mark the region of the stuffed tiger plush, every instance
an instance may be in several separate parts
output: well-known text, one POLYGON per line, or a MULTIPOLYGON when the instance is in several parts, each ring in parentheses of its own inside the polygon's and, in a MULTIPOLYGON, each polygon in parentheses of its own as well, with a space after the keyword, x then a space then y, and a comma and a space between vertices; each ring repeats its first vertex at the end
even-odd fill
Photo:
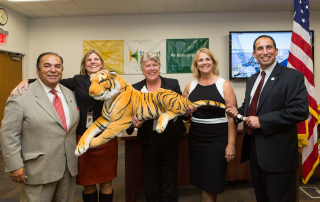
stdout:
MULTIPOLYGON (((201 100, 193 103, 184 97, 173 91, 160 88, 157 91, 148 93, 137 91, 131 85, 115 72, 111 71, 103 70, 91 76, 91 81, 92 83, 89 89, 90 96, 97 100, 105 100, 102 112, 102 116, 97 119, 86 131, 81 138, 76 149, 75 153, 78 157, 85 152, 89 148, 94 148, 107 142, 111 139, 119 135, 130 126, 132 122, 131 119, 132 115, 136 115, 139 120, 148 119, 153 119, 159 117, 156 129, 158 133, 162 133, 166 128, 168 121, 185 114, 188 106, 197 106, 197 107, 209 105, 226 109, 225 105, 218 102, 206 100, 201 100), (104 132, 94 139, 94 136, 103 131, 104 132)), ((238 118, 243 120, 246 118, 238 114, 238 118)))

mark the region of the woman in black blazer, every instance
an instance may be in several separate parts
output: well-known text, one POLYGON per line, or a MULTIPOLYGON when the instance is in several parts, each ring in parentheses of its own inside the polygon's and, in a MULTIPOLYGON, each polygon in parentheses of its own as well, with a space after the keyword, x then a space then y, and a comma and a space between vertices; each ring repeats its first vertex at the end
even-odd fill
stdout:
MULTIPOLYGON (((146 188, 146 197, 148 202, 174 202, 178 201, 178 189, 177 168, 179 145, 179 137, 183 135, 186 131, 182 118, 180 117, 170 121, 169 122, 166 129, 163 133, 158 134, 155 129, 158 120, 138 120, 135 115, 132 118, 132 126, 127 131, 127 133, 132 135, 134 128, 138 128, 137 138, 141 145, 141 152, 143 172, 146 188)), ((143 92, 154 92, 159 88, 170 89, 181 95, 181 91, 178 81, 174 79, 165 78, 160 76, 160 60, 158 55, 150 51, 141 56, 141 69, 145 77, 145 79, 133 85, 134 88, 143 92)))

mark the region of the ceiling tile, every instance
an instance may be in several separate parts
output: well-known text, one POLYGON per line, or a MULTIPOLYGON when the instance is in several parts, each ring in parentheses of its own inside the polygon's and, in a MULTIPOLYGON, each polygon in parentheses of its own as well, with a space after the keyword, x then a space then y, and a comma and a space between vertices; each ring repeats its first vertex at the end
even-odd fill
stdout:
POLYGON ((288 1, 286 0, 259 0, 255 3, 258 4, 273 4, 274 3, 278 4, 282 4, 288 1))
POLYGON ((27 17, 40 17, 28 11, 22 9, 20 10, 14 10, 17 12, 27 17))
POLYGON ((45 2, 41 2, 43 3, 50 7, 51 8, 56 10, 59 9, 79 9, 79 6, 78 6, 74 3, 70 1, 43 1, 45 2))
POLYGON ((83 10, 91 16, 98 15, 114 15, 114 14, 111 9, 85 9, 83 10))
POLYGON ((166 7, 164 6, 160 7, 145 7, 139 8, 141 14, 161 14, 166 13, 166 7))
POLYGON ((294 5, 291 1, 291 3, 286 3, 280 6, 275 10, 279 11, 293 11, 294 9, 294 5))
POLYGON ((88 16, 88 14, 84 11, 80 9, 76 10, 58 10, 56 11, 60 13, 64 16, 88 16))
POLYGON ((136 4, 139 8, 144 7, 165 7, 166 5, 166 0, 135 0, 136 4))
POLYGON ((23 9, 19 7, 12 3, 8 2, 0 2, 0 5, 4 5, 3 6, 8 8, 12 10, 16 10, 14 9, 18 8, 22 10, 23 10, 23 9))
POLYGON ((29 11, 32 13, 40 17, 63 17, 63 15, 62 14, 57 12, 58 11, 51 10, 47 11, 49 10, 41 11, 36 10, 34 11, 29 11))
POLYGON ((2 5, 10 9, 23 15, 27 17, 39 17, 34 14, 29 12, 17 6, 12 3, 8 2, 1 2, 1 6, 2 5))
POLYGON ((104 0, 105 3, 111 8, 132 8, 137 7, 137 5, 134 0, 104 0))
MULTIPOLYGON (((209 5, 198 5, 199 0, 198 2, 197 0, 197 6, 196 4, 194 12, 198 12, 196 13, 203 12, 220 12, 224 6, 225 5, 225 1, 215 1, 213 5, 213 3, 209 5)), ((203 3, 205 3, 204 1, 203 3)))
POLYGON ((31 11, 35 11, 37 10, 42 11, 46 10, 50 10, 52 9, 43 3, 41 2, 14 2, 12 3, 26 10, 31 11))
POLYGON ((140 14, 140 10, 139 12, 138 8, 114 8, 112 9, 111 9, 115 14, 120 15, 125 15, 136 14, 140 14))
MULTIPOLYGON (((28 17, 36 17, 35 11, 54 11, 42 15, 46 17, 49 15, 55 16, 60 14, 55 13, 54 10, 59 10, 67 16, 100 15, 111 15, 115 14, 120 15, 158 13, 190 13, 197 12, 195 13, 206 12, 236 12, 259 11, 293 11, 293 0, 80 0, 60 1, 52 2, 54 1, 30 2, 18 2, 12 3, 5 0, 0 0, 0 2, 4 1, 5 6, 19 13, 28 17)), ((320 0, 309 0, 310 4, 311 10, 320 10, 320 0)))
POLYGON ((167 7, 167 13, 193 13, 194 9, 194 7, 192 6, 176 6, 174 7, 167 7))
POLYGON ((197 0, 196 5, 199 6, 197 5, 201 6, 216 5, 223 5, 228 1, 226 0, 197 0))
POLYGON ((238 4, 236 5, 241 4, 251 4, 251 5, 256 2, 258 1, 256 0, 227 0, 226 4, 238 4))
POLYGON ((197 1, 198 0, 167 0, 167 5, 168 7, 181 6, 195 6, 197 1))
POLYGON ((73 2, 81 8, 84 9, 89 9, 100 8, 98 9, 105 8, 109 8, 106 3, 102 0, 73 0, 73 2))
POLYGON ((274 11, 282 5, 282 3, 276 4, 278 3, 275 3, 271 4, 255 4, 247 11, 274 11))
POLYGON ((222 8, 222 6, 219 7, 215 6, 196 6, 194 11, 195 13, 199 13, 204 12, 204 13, 213 12, 220 12, 222 8))
POLYGON ((233 4, 226 4, 222 9, 223 12, 244 12, 249 10, 249 8, 253 5, 247 4, 248 5, 242 4, 237 4, 239 5, 233 4))

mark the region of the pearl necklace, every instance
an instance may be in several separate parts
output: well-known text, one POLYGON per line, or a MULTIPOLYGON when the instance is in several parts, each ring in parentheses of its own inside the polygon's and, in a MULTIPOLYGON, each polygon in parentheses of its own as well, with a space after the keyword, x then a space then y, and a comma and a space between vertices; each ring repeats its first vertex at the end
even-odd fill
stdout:
POLYGON ((202 85, 210 85, 211 83, 212 81, 213 83, 214 78, 213 78, 207 82, 200 81, 202 80, 200 79, 199 78, 199 83, 202 85))

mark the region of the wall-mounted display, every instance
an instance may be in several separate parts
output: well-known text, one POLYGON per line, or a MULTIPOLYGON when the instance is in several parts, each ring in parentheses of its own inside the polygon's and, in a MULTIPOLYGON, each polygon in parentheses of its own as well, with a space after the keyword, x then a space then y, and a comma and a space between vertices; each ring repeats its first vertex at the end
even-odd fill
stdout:
MULTIPOLYGON (((230 31, 229 34, 229 79, 246 79, 257 72, 258 72, 260 67, 259 64, 252 54, 253 50, 253 43, 255 39, 261 35, 268 35, 274 38, 278 52, 276 59, 282 66, 287 66, 291 40, 292 31, 230 31)), ((313 38, 314 32, 310 31, 312 42, 311 42, 313 50, 313 38)))

